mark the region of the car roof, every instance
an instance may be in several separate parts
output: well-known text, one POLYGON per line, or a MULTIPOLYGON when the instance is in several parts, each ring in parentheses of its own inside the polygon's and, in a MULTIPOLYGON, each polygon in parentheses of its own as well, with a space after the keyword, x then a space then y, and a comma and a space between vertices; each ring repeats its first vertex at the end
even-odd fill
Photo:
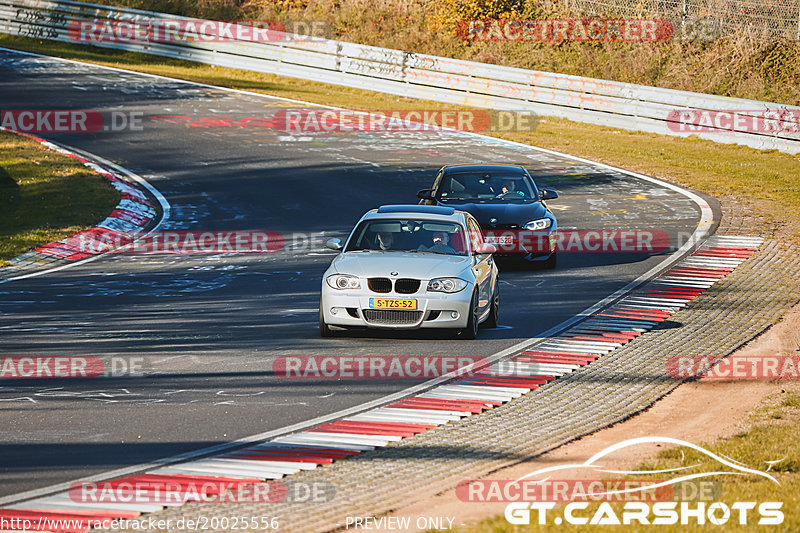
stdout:
POLYGON ((414 204, 406 204, 402 205, 388 205, 382 206, 376 211, 380 214, 387 213, 420 213, 446 215, 450 215, 454 214, 455 209, 451 207, 438 206, 414 204))
POLYGON ((463 211, 457 210, 451 207, 441 206, 411 204, 401 205, 386 205, 368 212, 361 219, 368 219, 387 218, 387 215, 393 217, 400 215, 405 215, 412 217, 424 218, 434 220, 448 221, 462 223, 469 214, 463 211))
POLYGON ((502 172, 515 171, 521 174, 527 174, 525 168, 519 165, 505 164, 462 164, 458 165, 448 165, 443 167, 444 173, 455 172, 502 172))

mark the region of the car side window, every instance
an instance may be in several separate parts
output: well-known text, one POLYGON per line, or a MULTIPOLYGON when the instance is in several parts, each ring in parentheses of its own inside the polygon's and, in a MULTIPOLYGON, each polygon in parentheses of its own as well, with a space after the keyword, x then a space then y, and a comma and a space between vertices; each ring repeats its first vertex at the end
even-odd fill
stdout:
POLYGON ((529 174, 527 175, 528 179, 528 185, 531 189, 532 197, 535 200, 540 200, 540 193, 534 179, 529 174))
POLYGON ((458 196, 462 194, 467 188, 461 181, 454 176, 447 176, 442 180, 440 185, 437 190, 439 197, 458 196))

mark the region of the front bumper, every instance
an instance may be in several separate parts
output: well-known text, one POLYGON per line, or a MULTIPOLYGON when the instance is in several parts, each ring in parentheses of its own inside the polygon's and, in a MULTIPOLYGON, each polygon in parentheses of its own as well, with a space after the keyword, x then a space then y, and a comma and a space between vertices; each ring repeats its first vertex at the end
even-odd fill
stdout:
POLYGON ((326 324, 335 326, 366 327, 380 329, 400 330, 426 328, 466 328, 471 308, 473 285, 469 284, 466 288, 456 293, 427 292, 424 284, 416 294, 376 293, 367 290, 342 290, 332 289, 323 281, 321 300, 321 311, 326 324), (413 299, 417 300, 417 311, 392 310, 386 313, 371 313, 370 298, 392 298, 413 299))
POLYGON ((506 258, 523 259, 531 261, 543 261, 549 258, 557 250, 557 235, 555 230, 543 231, 520 230, 516 228, 511 229, 483 227, 482 229, 486 240, 497 247, 497 251, 493 255, 497 258, 506 258))

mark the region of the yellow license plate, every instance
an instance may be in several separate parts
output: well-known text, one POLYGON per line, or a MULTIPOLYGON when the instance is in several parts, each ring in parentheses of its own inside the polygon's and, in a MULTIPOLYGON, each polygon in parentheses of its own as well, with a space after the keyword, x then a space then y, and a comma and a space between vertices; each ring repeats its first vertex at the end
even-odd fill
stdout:
POLYGON ((405 299, 383 298, 370 298, 369 304, 370 308, 381 309, 415 310, 417 309, 417 299, 405 299))

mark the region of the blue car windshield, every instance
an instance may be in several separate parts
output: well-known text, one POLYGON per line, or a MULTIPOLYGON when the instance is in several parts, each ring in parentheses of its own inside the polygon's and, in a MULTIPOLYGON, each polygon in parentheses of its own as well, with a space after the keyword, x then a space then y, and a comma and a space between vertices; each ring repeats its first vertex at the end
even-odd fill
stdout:
POLYGON ((527 176, 519 173, 456 172, 444 175, 437 189, 437 199, 444 203, 451 202, 455 203, 472 202, 484 203, 491 202, 506 202, 527 203, 539 200, 538 190, 527 176))
POLYGON ((456 223, 417 219, 374 219, 361 222, 354 230, 344 252, 365 251, 403 252, 435 253, 447 255, 467 255, 467 245, 466 234, 463 227, 456 223))

